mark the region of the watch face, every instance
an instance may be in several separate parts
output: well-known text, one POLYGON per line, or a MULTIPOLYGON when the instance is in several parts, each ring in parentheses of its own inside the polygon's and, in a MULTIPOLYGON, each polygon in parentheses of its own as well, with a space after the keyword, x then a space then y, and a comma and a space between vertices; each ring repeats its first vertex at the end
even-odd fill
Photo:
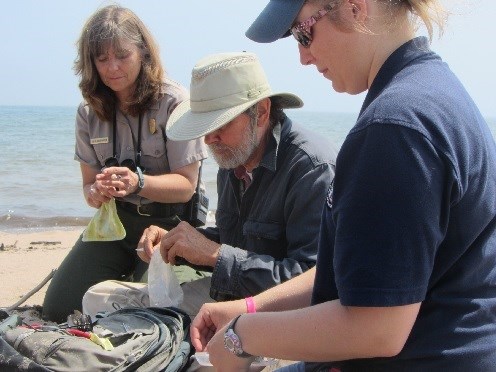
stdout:
POLYGON ((232 339, 228 337, 226 337, 225 342, 225 347, 229 350, 233 352, 234 352, 235 346, 235 344, 234 344, 232 339))
POLYGON ((232 329, 228 329, 224 336, 224 344, 226 349, 235 354, 238 355, 242 353, 241 346, 238 336, 236 335, 232 329))

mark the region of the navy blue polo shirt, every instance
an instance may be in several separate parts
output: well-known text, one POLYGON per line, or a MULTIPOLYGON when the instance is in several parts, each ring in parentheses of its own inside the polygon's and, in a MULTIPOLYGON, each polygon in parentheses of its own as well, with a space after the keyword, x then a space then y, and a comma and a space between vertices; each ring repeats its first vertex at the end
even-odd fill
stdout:
POLYGON ((404 349, 396 357, 353 360, 332 364, 342 370, 461 371, 487 371, 496 369, 496 148, 491 132, 474 103, 462 85, 439 56, 429 50, 427 38, 421 37, 404 44, 392 54, 381 68, 368 93, 356 124, 348 135, 338 155, 334 183, 330 190, 323 213, 313 303, 320 303, 338 298, 343 305, 381 307, 405 305, 422 302, 419 314, 404 349))

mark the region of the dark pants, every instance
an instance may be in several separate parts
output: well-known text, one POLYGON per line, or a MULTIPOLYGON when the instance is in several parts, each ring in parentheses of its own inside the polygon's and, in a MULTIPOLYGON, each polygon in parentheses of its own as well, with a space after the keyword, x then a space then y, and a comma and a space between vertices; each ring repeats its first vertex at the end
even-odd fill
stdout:
POLYGON ((148 265, 139 258, 135 250, 145 228, 151 225, 156 225, 169 230, 181 221, 176 217, 170 218, 160 218, 141 216, 117 207, 118 214, 126 231, 126 236, 122 241, 100 242, 82 242, 81 236, 57 270, 47 290, 43 306, 43 318, 59 323, 67 321, 67 316, 77 310, 81 310, 82 297, 89 287, 106 280, 119 280, 146 281, 146 276, 148 265))

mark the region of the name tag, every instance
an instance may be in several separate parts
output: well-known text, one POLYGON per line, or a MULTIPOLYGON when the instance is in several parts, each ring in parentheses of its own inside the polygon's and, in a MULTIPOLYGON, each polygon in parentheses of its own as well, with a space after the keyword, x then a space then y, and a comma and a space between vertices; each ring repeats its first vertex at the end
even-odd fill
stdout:
POLYGON ((90 143, 91 145, 100 144, 104 144, 109 143, 109 138, 107 137, 104 137, 100 138, 94 138, 90 139, 90 143))

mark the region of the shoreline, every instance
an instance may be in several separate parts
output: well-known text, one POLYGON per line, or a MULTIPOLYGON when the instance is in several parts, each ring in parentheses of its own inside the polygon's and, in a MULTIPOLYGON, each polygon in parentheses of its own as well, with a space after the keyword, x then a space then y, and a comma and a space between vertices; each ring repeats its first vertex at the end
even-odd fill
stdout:
POLYGON ((33 232, 49 230, 59 230, 83 228, 87 226, 92 217, 61 216, 41 217, 28 216, 4 215, 0 217, 0 232, 21 233, 33 232))
MULTIPOLYGON (((38 232, 56 230, 63 230, 84 229, 89 223, 93 216, 55 216, 47 217, 15 215, 6 214, 8 215, 0 215, 0 232, 9 233, 23 233, 38 232)), ((209 209, 207 217, 207 225, 215 224, 215 209, 209 209)))

